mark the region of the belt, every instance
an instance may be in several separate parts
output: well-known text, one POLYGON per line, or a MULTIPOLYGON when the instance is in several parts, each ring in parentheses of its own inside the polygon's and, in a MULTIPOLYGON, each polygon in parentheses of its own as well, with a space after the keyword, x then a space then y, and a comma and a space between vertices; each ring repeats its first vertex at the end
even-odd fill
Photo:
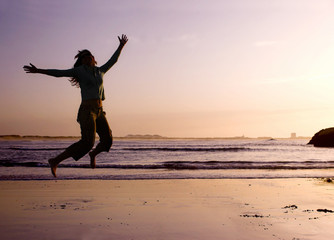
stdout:
POLYGON ((102 100, 100 99, 90 99, 88 100, 83 100, 81 104, 81 105, 86 106, 95 106, 100 108, 101 106, 102 108, 102 100))

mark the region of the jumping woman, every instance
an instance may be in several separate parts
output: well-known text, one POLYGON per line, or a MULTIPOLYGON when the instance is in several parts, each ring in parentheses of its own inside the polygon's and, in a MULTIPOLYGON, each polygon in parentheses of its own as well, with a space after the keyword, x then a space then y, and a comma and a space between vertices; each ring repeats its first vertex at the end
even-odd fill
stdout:
POLYGON ((103 76, 117 61, 124 46, 128 40, 127 35, 123 35, 117 39, 119 39, 119 46, 112 56, 104 65, 97 67, 95 59, 89 50, 81 50, 75 57, 77 59, 73 68, 67 70, 45 69, 40 69, 31 64, 22 68, 28 73, 37 73, 44 74, 56 77, 70 77, 70 81, 72 85, 80 87, 82 101, 78 113, 77 120, 80 125, 81 131, 81 140, 73 144, 57 156, 48 160, 53 176, 56 177, 56 172, 58 164, 67 158, 71 157, 77 161, 89 152, 91 169, 96 167, 96 155, 104 151, 108 152, 113 144, 112 132, 106 118, 102 106, 102 101, 105 99, 103 83, 103 76), (96 148, 92 150, 93 146, 94 146, 96 131, 101 139, 96 148))

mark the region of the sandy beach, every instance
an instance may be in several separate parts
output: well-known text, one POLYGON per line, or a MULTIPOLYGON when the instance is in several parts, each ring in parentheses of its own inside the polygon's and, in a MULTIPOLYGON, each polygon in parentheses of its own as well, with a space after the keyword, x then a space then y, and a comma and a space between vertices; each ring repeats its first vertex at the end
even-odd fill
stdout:
POLYGON ((301 179, 271 179, 171 180, 68 180, 46 181, 0 181, 1 196, 0 201, 1 214, 0 223, 0 232, 2 240, 13 239, 141 239, 289 239, 334 239, 334 230, 332 226, 334 219, 334 184, 326 182, 320 179, 301 179))

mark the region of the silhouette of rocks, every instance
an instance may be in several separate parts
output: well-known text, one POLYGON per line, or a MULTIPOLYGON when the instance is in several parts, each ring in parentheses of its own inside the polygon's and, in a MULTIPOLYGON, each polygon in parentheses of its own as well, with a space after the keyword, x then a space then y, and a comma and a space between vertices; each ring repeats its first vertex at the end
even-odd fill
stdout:
POLYGON ((312 144, 316 147, 334 147, 334 127, 330 128, 323 129, 316 133, 312 138, 308 144, 312 144))

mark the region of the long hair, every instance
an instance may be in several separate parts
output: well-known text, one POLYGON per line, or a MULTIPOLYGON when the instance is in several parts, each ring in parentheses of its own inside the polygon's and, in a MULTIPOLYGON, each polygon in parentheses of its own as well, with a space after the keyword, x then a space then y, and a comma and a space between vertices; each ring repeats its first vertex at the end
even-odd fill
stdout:
MULTIPOLYGON (((82 65, 82 60, 84 56, 89 55, 93 56, 90 51, 86 49, 83 50, 79 50, 77 55, 76 55, 74 59, 77 59, 74 65, 74 68, 78 67, 82 65)), ((70 79, 69 80, 72 86, 75 86, 79 88, 80 86, 79 80, 77 78, 73 77, 70 79)), ((96 65, 96 63, 95 58, 93 57, 93 58, 95 62, 96 65)))

